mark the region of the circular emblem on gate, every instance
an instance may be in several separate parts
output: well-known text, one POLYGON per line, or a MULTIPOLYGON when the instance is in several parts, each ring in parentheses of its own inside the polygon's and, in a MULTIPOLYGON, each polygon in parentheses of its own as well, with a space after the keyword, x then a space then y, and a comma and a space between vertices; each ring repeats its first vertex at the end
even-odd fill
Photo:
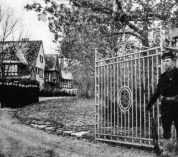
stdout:
POLYGON ((132 93, 129 87, 127 86, 123 86, 119 91, 119 105, 122 111, 128 111, 130 108, 132 104, 132 93))

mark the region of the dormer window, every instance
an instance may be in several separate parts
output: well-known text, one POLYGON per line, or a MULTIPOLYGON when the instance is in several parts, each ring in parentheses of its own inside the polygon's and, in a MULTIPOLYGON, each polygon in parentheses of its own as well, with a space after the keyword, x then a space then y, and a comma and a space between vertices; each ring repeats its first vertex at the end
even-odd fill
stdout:
POLYGON ((43 63, 43 57, 44 56, 40 55, 40 62, 43 63))

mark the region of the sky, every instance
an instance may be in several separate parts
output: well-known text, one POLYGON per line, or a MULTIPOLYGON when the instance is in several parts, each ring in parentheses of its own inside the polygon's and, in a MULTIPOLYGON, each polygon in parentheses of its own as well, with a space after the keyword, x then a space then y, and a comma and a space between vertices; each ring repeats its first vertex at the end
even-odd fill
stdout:
MULTIPOLYGON (((34 0, 0 0, 4 6, 12 8, 14 13, 14 14, 19 20, 20 18, 18 26, 19 31, 22 31, 26 38, 29 38, 29 40, 42 40, 43 42, 44 49, 46 54, 51 53, 55 53, 56 45, 52 42, 53 38, 53 34, 51 33, 50 33, 47 22, 39 21, 38 22, 37 13, 33 11, 28 11, 24 9, 24 7, 27 3, 32 4, 36 1, 34 0)), ((66 0, 60 0, 62 2, 66 0)))

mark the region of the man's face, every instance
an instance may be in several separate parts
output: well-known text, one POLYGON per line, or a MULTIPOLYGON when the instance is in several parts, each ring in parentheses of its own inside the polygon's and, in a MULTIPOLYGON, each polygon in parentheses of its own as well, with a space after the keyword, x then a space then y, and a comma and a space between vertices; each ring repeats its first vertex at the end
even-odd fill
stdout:
POLYGON ((174 63, 173 59, 169 58, 165 58, 163 61, 164 66, 165 70, 168 70, 173 68, 174 67, 174 63))

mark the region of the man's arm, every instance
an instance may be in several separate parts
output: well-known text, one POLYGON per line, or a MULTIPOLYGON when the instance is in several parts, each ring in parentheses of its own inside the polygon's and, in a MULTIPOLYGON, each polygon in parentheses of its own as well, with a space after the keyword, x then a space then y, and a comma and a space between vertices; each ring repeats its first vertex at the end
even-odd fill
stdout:
POLYGON ((159 83, 158 83, 156 91, 151 98, 147 106, 146 105, 146 110, 149 111, 150 111, 154 103, 156 102, 160 95, 160 80, 159 83))
POLYGON ((151 110, 151 108, 156 101, 159 97, 160 96, 159 92, 155 92, 151 99, 150 100, 147 106, 146 105, 146 110, 149 111, 151 110))

